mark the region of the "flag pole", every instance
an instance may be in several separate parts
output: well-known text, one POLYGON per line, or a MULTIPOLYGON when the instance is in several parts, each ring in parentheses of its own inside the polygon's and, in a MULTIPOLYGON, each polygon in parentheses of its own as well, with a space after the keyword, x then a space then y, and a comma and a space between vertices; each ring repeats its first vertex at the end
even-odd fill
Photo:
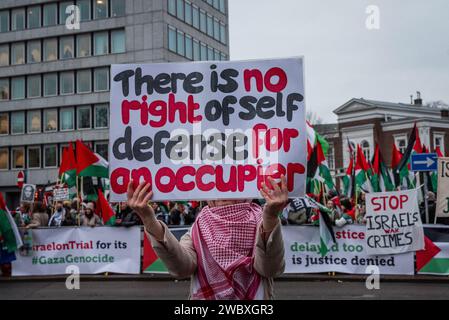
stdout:
POLYGON ((78 226, 80 226, 80 199, 81 201, 79 190, 79 180, 78 182, 79 177, 80 176, 76 175, 76 182, 77 198, 78 198, 77 205, 77 218, 78 226))

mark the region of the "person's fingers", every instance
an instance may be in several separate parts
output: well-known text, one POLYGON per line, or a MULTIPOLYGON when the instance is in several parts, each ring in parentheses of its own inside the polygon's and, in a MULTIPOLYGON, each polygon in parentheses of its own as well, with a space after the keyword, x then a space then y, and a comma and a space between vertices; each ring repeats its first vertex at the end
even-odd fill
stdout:
POLYGON ((141 182, 135 190, 134 192, 133 199, 134 201, 138 201, 137 200, 139 196, 140 192, 144 186, 145 185, 144 182, 141 182))
POLYGON ((265 183, 262 183, 262 188, 260 189, 264 191, 263 192, 269 196, 270 196, 271 191, 265 183))
POLYGON ((138 200, 138 203, 142 202, 145 197, 147 194, 147 192, 151 185, 150 183, 147 183, 142 189, 138 195, 137 202, 138 200))
POLYGON ((281 190, 284 192, 288 192, 287 184, 287 180, 284 174, 283 176, 282 174, 281 179, 281 190))
POLYGON ((145 196, 143 200, 144 203, 148 203, 152 197, 153 193, 153 191, 149 191, 145 196))
POLYGON ((131 179, 128 184, 127 192, 127 196, 128 202, 131 198, 132 199, 134 192, 133 184, 133 180, 131 179))
POLYGON ((262 189, 260 189, 260 193, 262 196, 266 201, 270 200, 270 196, 262 189))
POLYGON ((272 177, 268 177, 268 181, 269 181, 273 189, 273 190, 278 191, 280 191, 279 185, 277 183, 272 177))

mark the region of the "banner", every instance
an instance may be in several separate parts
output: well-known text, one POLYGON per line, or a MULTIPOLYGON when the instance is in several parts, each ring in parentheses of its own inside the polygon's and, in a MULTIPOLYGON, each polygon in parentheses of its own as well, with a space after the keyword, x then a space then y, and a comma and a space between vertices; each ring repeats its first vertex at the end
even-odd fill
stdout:
POLYGON ((141 252, 140 235, 140 227, 121 228, 105 227, 97 227, 93 228, 87 227, 63 227, 59 228, 36 229, 32 230, 32 237, 33 241, 30 256, 23 256, 17 253, 17 258, 12 265, 12 276, 49 275, 65 274, 68 266, 74 265, 78 267, 81 274, 93 274, 107 272, 134 274, 140 273, 140 256, 141 252))
POLYGON ((367 254, 394 254, 424 249, 424 235, 418 203, 418 193, 416 189, 402 191, 377 193, 370 193, 366 194, 366 232, 367 254))
POLYGON ((260 198, 259 189, 269 175, 278 180, 283 173, 287 178, 290 197, 303 196, 305 187, 306 154, 307 156, 304 95, 303 58, 245 61, 111 65, 110 132, 109 140, 111 201, 125 201, 127 186, 131 178, 136 183, 141 180, 151 183, 154 201, 190 199, 199 200, 241 198, 260 198))
POLYGON ((436 217, 449 217, 449 157, 443 158, 438 158, 438 181, 437 194, 436 217))
POLYGON ((334 228, 337 243, 330 247, 330 252, 323 258, 319 252, 320 236, 318 227, 304 226, 286 226, 282 227, 282 232, 284 240, 286 268, 284 273, 306 273, 337 272, 353 274, 368 274, 372 272, 372 266, 378 267, 381 275, 393 274, 400 275, 414 275, 414 255, 412 252, 395 255, 373 256, 367 255, 366 251, 365 226, 359 225, 349 225, 342 228, 334 228))

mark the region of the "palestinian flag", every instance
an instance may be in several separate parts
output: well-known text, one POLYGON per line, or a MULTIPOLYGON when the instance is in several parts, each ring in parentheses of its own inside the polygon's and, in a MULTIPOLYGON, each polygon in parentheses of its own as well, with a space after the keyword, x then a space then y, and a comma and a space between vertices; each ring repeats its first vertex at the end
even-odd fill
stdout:
POLYGON ((316 177, 320 182, 324 182, 324 183, 328 188, 329 189, 335 189, 335 187, 332 176, 329 169, 327 161, 325 157, 321 142, 320 140, 317 140, 316 144, 317 154, 317 161, 318 169, 316 172, 316 177))
POLYGON ((379 147, 376 143, 374 156, 372 162, 372 169, 373 173, 371 177, 371 184, 374 192, 394 191, 394 186, 387 168, 384 163, 380 151, 379 147))
POLYGON ((403 179, 407 173, 406 182, 407 180, 407 187, 410 189, 415 187, 414 178, 414 174, 410 170, 410 157, 413 152, 420 153, 423 151, 418 129, 415 123, 409 138, 408 144, 405 152, 400 161, 395 169, 396 172, 398 172, 400 177, 402 176, 401 183, 403 183, 403 179))
POLYGON ((399 150, 397 148, 395 144, 393 144, 393 148, 391 164, 393 171, 394 180, 396 189, 402 186, 403 186, 407 188, 411 188, 410 173, 409 167, 407 166, 403 166, 399 171, 399 166, 402 160, 403 156, 399 150))
MULTIPOLYGON (((432 189, 432 190, 435 194, 437 192, 438 182, 438 172, 436 171, 430 173, 430 178, 432 189)), ((443 157, 445 157, 438 146, 435 150, 436 155, 437 153, 438 158, 443 157)))
POLYGON ((449 275, 449 228, 436 226, 430 227, 424 227, 425 241, 425 249, 416 252, 416 269, 419 274, 448 275, 449 275))
POLYGON ((319 252, 324 258, 330 250, 332 243, 336 243, 336 241, 332 226, 332 223, 327 211, 321 206, 319 208, 320 212, 319 213, 319 219, 320 241, 320 248, 319 252))
POLYGON ((368 178, 370 169, 368 162, 367 162, 360 145, 357 145, 357 149, 355 171, 356 193, 360 189, 365 191, 366 192, 371 192, 372 190, 370 182, 368 178))
POLYGON ((77 166, 76 162, 72 143, 70 141, 69 147, 63 149, 62 159, 59 170, 59 178, 62 183, 66 183, 69 188, 76 186, 76 172, 77 166))
POLYGON ((353 157, 351 157, 350 162, 346 171, 346 174, 342 178, 343 183, 344 191, 343 191, 346 196, 350 198, 353 198, 354 192, 354 166, 353 161, 354 163, 353 157))
POLYGON ((322 150, 324 155, 328 155, 327 154, 329 147, 329 143, 322 136, 317 133, 311 124, 307 121, 306 120, 307 138, 307 145, 308 155, 307 159, 309 160, 311 157, 314 149, 318 141, 319 142, 320 142, 322 150))
POLYGON ((101 190, 102 189, 98 189, 98 197, 97 204, 96 206, 99 211, 104 224, 104 225, 108 225, 112 226, 115 225, 116 216, 114 211, 105 197, 101 190))
POLYGON ((0 249, 5 250, 10 253, 15 251, 20 248, 23 244, 19 231, 15 222, 9 211, 6 206, 2 193, 0 191, 0 238, 2 238, 2 247, 0 249))
POLYGON ((76 149, 77 175, 87 177, 98 177, 109 178, 109 173, 108 162, 98 154, 93 152, 83 143, 79 140, 76 140, 76 149))

